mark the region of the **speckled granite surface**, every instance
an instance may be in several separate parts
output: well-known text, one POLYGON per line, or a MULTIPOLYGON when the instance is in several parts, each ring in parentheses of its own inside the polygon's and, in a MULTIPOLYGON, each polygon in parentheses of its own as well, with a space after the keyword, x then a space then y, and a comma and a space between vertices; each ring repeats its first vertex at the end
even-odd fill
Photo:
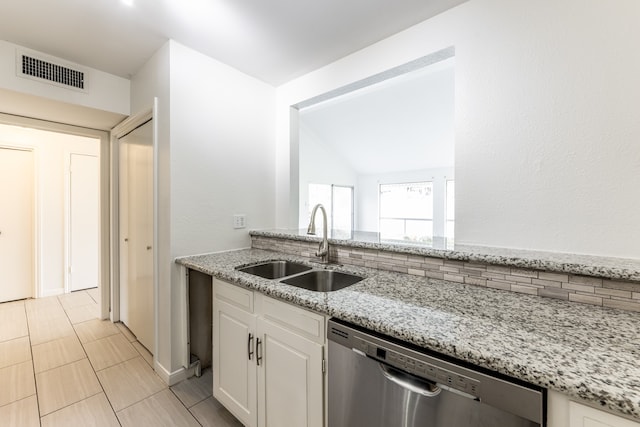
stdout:
POLYGON ((564 301, 542 298, 370 269, 353 267, 330 267, 362 275, 366 279, 344 290, 328 293, 316 293, 236 271, 234 267, 274 259, 290 259, 309 264, 306 260, 270 251, 246 249, 237 251, 180 258, 175 262, 235 284, 257 290, 266 294, 462 360, 579 398, 599 404, 604 408, 640 419, 640 314, 617 310, 569 303, 564 301))
MULTIPOLYGON (((368 233, 359 232, 349 236, 339 234, 329 239, 329 243, 349 247, 392 251, 400 253, 428 256, 452 260, 482 262, 513 267, 560 272, 623 280, 640 280, 640 259, 628 259, 548 252, 497 248, 454 244, 444 241, 438 242, 432 247, 413 245, 402 245, 387 243, 379 239, 378 233, 368 233)), ((251 230, 250 235, 306 241, 319 242, 319 237, 306 235, 304 230, 251 230)))

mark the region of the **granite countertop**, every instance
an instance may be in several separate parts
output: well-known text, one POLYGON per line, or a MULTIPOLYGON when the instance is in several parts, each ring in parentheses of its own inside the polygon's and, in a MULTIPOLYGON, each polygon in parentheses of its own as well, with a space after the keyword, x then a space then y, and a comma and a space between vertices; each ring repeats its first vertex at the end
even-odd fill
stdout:
POLYGON ((301 306, 491 370, 598 404, 604 408, 640 419, 640 314, 625 311, 565 302, 560 300, 532 296, 353 266, 328 266, 364 276, 365 280, 339 291, 326 293, 313 292, 236 271, 235 267, 268 260, 287 259, 317 266, 306 259, 275 252, 255 249, 242 250, 180 258, 175 261, 187 267, 301 306))
MULTIPOLYGON (((355 232, 347 234, 334 230, 329 239, 330 244, 356 248, 360 248, 434 257, 453 260, 479 262, 529 269, 543 270, 576 274, 613 279, 640 281, 640 259, 631 259, 574 254, 555 252, 549 252, 455 244, 451 241, 442 238, 436 241, 430 246, 411 244, 390 243, 381 239, 378 233, 366 232, 355 232)), ((249 232, 253 236, 259 236, 313 242, 321 241, 319 237, 306 235, 306 230, 273 229, 275 230, 253 230, 249 232)))

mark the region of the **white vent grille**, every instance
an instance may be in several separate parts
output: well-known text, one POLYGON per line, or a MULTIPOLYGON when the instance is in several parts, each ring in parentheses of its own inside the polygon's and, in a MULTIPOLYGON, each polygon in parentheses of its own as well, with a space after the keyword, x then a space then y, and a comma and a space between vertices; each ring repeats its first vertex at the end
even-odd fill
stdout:
POLYGON ((84 73, 80 71, 72 69, 24 55, 22 57, 22 74, 46 80, 80 89, 84 89, 84 73))
POLYGON ((83 68, 44 54, 33 54, 26 50, 19 49, 17 53, 17 58, 16 69, 18 76, 52 84, 60 87, 83 92, 87 92, 87 72, 83 68))

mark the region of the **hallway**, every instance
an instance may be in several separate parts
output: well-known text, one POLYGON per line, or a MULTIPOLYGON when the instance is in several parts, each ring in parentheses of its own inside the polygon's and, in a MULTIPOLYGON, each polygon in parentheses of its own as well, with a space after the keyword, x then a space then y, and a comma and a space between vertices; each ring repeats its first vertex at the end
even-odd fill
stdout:
POLYGON ((3 426, 143 426, 242 426, 239 422, 213 399, 211 369, 204 371, 201 378, 192 378, 168 388, 152 369, 152 357, 123 324, 98 320, 97 288, 58 296, 0 304, 0 418, 3 426))

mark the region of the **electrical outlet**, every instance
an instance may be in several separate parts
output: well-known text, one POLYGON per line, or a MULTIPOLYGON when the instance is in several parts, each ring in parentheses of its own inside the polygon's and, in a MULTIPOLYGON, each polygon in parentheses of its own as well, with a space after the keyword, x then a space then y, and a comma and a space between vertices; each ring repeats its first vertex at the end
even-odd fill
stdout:
POLYGON ((244 214, 234 214, 233 217, 233 227, 234 229, 238 229, 245 228, 246 226, 246 215, 244 214))

